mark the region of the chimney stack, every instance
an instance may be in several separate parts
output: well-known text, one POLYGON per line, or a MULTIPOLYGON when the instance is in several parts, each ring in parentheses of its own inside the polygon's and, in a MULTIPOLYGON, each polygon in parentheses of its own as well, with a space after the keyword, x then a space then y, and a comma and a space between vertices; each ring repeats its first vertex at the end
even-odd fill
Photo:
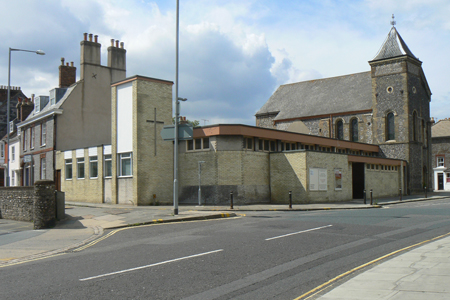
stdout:
POLYGON ((108 49, 108 62, 107 66, 113 69, 121 70, 125 71, 126 69, 126 51, 124 48, 124 43, 117 40, 111 39, 111 45, 108 49), (120 44, 120 49, 119 46, 119 42, 120 44), (115 46, 114 44, 115 41, 115 46))
POLYGON ((59 67, 59 87, 62 88, 66 88, 70 86, 76 82, 76 67, 73 66, 73 62, 72 62, 70 67, 68 62, 64 66, 65 59, 61 57, 61 64, 59 67))
POLYGON ((83 80, 84 78, 84 64, 95 65, 101 65, 101 45, 98 41, 98 35, 95 35, 94 42, 92 39, 94 34, 90 33, 89 36, 89 40, 87 40, 87 32, 84 35, 84 40, 80 42, 81 48, 80 62, 81 70, 80 79, 83 80))
POLYGON ((21 122, 25 120, 33 110, 34 108, 34 94, 32 94, 32 96, 33 102, 29 101, 31 99, 25 98, 23 102, 20 106, 20 112, 18 112, 18 116, 17 117, 20 121, 21 122))

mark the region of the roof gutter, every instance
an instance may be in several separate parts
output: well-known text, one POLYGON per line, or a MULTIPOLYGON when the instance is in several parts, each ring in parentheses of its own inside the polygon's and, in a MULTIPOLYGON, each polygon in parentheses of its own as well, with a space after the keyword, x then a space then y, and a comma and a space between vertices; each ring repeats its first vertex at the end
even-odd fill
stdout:
POLYGON ((54 109, 54 110, 47 112, 35 118, 31 119, 27 121, 23 121, 23 122, 16 124, 17 128, 21 128, 25 126, 30 124, 48 117, 54 115, 60 115, 64 112, 63 111, 62 109, 54 109))

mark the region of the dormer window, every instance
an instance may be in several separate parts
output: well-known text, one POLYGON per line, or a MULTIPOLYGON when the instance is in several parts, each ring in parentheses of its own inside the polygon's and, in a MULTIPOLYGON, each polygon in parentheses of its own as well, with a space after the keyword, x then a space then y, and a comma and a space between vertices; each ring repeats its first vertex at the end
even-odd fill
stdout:
POLYGON ((14 121, 10 121, 9 126, 9 133, 10 133, 14 132, 14 128, 15 130, 14 125, 14 121))
POLYGON ((35 111, 36 113, 40 111, 40 100, 41 99, 37 98, 34 104, 35 104, 35 111))

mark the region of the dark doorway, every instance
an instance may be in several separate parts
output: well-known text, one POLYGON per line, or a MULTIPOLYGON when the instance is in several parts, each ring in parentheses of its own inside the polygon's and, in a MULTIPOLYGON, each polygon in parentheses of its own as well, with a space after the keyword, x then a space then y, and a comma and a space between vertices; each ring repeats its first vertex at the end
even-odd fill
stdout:
POLYGON ((443 175, 445 174, 441 173, 436 174, 438 175, 438 190, 444 190, 444 177, 443 175))
POLYGON ((353 162, 352 165, 352 179, 353 195, 353 199, 361 199, 364 197, 363 193, 365 184, 365 180, 364 163, 357 163, 353 162))
POLYGON ((60 191, 61 191, 61 170, 55 170, 55 190, 60 191))

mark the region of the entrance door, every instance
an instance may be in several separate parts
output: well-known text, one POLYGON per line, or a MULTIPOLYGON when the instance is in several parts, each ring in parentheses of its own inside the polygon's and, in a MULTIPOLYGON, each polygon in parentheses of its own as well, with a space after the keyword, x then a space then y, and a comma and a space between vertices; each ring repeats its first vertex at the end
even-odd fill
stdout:
POLYGON ((444 190, 444 177, 443 175, 445 174, 441 173, 436 174, 438 175, 438 190, 444 190))
POLYGON ((61 170, 55 170, 55 176, 54 174, 55 182, 55 190, 60 191, 61 191, 61 170))
POLYGON ((353 199, 361 199, 364 197, 363 193, 365 186, 365 180, 364 163, 357 163, 353 162, 352 165, 352 179, 353 195, 353 199))

